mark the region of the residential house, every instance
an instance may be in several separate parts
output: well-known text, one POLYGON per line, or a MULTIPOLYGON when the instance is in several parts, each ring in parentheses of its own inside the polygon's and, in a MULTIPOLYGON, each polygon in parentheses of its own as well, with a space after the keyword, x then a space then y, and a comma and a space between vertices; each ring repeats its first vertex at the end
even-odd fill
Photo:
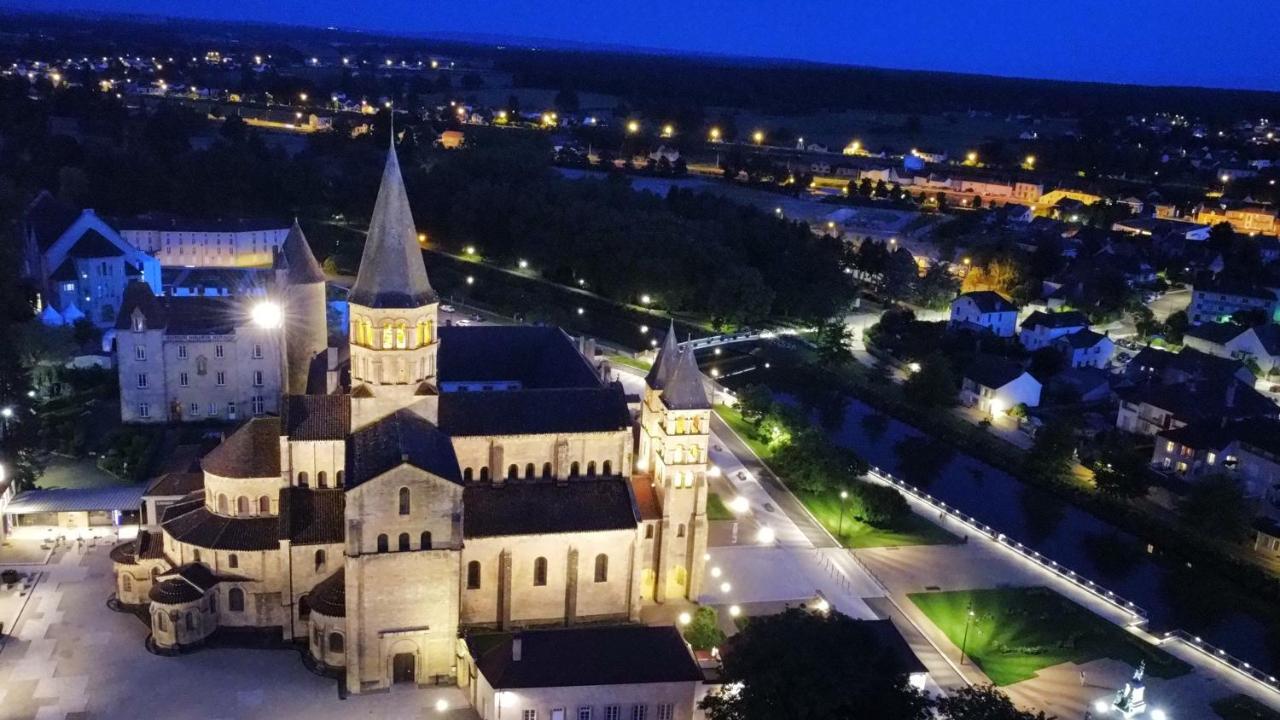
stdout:
POLYGON ((1054 402, 1072 404, 1082 404, 1104 402, 1112 397, 1111 375, 1103 370, 1088 366, 1065 368, 1048 379, 1045 390, 1045 396, 1054 402))
POLYGON ((1196 211, 1196 222, 1211 226, 1226 222, 1238 233, 1253 235, 1276 235, 1278 227, 1277 222, 1277 212, 1273 209, 1225 202, 1214 204, 1202 204, 1196 211))
POLYGON ((1103 369, 1107 367, 1114 352, 1115 345, 1108 335, 1098 333, 1088 329, 1084 329, 1055 339, 1051 344, 1061 350, 1070 368, 1079 368, 1088 367, 1103 369))
POLYGON ((1088 328, 1088 318, 1082 313, 1077 311, 1051 312, 1035 311, 1022 322, 1018 340, 1029 351, 1034 351, 1047 346, 1059 338, 1067 336, 1088 328))
POLYGON ((1250 418, 1231 422, 1211 419, 1160 432, 1156 435, 1151 464, 1155 467, 1192 479, 1214 474, 1225 474, 1239 480, 1247 497, 1264 498, 1280 484, 1280 421, 1272 418, 1250 418))
POLYGON ((953 300, 950 307, 949 327, 977 329, 991 333, 999 337, 1013 337, 1018 310, 1014 304, 1002 295, 993 291, 975 291, 961 294, 953 300))
POLYGON ((1204 241, 1208 239, 1211 226, 1202 224, 1155 217, 1131 217, 1115 222, 1112 226, 1113 231, 1120 232, 1135 236, 1154 237, 1175 234, 1186 240, 1195 241, 1204 241))
POLYGON ((1042 385, 1019 364, 1002 358, 985 356, 977 359, 964 372, 960 398, 962 404, 994 415, 1005 412, 1017 406, 1035 407, 1040 404, 1042 385))
POLYGON ((1261 376, 1280 372, 1280 326, 1273 323, 1250 327, 1235 323, 1206 323, 1189 328, 1184 339, 1186 347, 1219 357, 1237 359, 1261 376))
POLYGON ((1241 311, 1256 310, 1262 312, 1268 320, 1274 320, 1277 308, 1277 299, 1280 295, 1278 289, 1219 280, 1214 282, 1193 287, 1192 299, 1187 312, 1191 324, 1195 325, 1211 322, 1222 322, 1230 319, 1233 314, 1241 311))

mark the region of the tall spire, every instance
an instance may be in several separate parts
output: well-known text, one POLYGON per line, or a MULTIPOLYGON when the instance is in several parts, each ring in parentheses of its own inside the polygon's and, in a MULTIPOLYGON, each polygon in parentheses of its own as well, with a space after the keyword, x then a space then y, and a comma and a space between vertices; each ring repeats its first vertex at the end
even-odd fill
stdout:
POLYGON ((280 254, 282 261, 280 267, 286 271, 285 277, 288 283, 292 285, 325 282, 325 276, 308 243, 296 218, 281 247, 280 254))
POLYGON ((674 324, 672 320, 650 371, 646 377, 647 384, 654 389, 662 389, 676 364, 679 352, 674 324))
POLYGON ((661 399, 664 405, 669 409, 682 410, 709 409, 711 405, 707 394, 703 375, 697 365, 693 348, 689 347, 681 350, 673 368, 669 373, 661 399))
POLYGON ((355 304, 373 308, 417 308, 436 301, 437 297, 429 283, 417 239, 417 235, 395 150, 393 136, 368 232, 356 281, 350 290, 349 301, 355 304))

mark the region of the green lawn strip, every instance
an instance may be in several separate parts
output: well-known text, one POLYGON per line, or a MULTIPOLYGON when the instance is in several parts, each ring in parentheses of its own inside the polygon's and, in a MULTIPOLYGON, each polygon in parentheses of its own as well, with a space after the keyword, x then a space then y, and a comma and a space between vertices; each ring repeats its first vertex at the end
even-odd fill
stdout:
POLYGON ((717 493, 709 493, 707 500, 706 511, 707 519, 711 521, 724 520, 730 520, 734 519, 733 513, 726 507, 721 498, 717 493))
POLYGON ((748 446, 762 461, 768 461, 773 455, 773 450, 756 437, 754 426, 745 420, 736 408, 721 404, 717 404, 714 408, 717 414, 748 446))
POLYGON ((652 364, 644 360, 623 355, 608 355, 609 361, 615 364, 623 365, 645 371, 651 370, 652 364))
POLYGON ((835 490, 827 493, 817 494, 796 492, 797 496, 820 522, 848 548, 862 548, 945 544, 958 543, 958 538, 926 519, 911 512, 900 521, 886 527, 880 527, 865 523, 852 516, 847 505, 841 523, 840 500, 835 490))
POLYGON ((1280 714, 1250 697, 1243 695, 1234 695, 1214 701, 1210 707, 1222 720, 1280 720, 1280 714))
POLYGON ((1191 671, 1188 665, 1047 588, 1007 588, 911 594, 909 598, 958 648, 963 643, 968 657, 999 687, 1035 677, 1040 669, 1066 662, 1082 663, 1099 658, 1111 658, 1135 666, 1141 661, 1146 661, 1148 673, 1156 677, 1171 678, 1191 671), (964 639, 967 613, 971 606, 975 614, 964 639))

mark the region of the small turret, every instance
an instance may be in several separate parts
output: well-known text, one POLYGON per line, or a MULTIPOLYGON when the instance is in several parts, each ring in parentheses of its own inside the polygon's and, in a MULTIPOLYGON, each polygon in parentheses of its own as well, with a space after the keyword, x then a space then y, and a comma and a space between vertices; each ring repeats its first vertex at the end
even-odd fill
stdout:
POLYGON ((274 259, 277 285, 281 289, 285 308, 285 319, 287 376, 282 390, 284 394, 305 394, 308 390, 308 381, 315 358, 326 354, 328 341, 326 293, 325 277, 296 219, 274 259))

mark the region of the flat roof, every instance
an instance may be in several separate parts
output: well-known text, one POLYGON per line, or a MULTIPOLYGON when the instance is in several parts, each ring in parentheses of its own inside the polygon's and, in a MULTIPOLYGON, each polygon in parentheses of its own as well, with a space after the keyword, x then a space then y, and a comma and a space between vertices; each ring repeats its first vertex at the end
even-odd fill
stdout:
POLYGON ((19 515, 52 512, 69 512, 119 510, 137 510, 141 504, 141 499, 147 488, 146 484, 82 489, 44 489, 28 490, 18 494, 4 510, 4 514, 19 515))

